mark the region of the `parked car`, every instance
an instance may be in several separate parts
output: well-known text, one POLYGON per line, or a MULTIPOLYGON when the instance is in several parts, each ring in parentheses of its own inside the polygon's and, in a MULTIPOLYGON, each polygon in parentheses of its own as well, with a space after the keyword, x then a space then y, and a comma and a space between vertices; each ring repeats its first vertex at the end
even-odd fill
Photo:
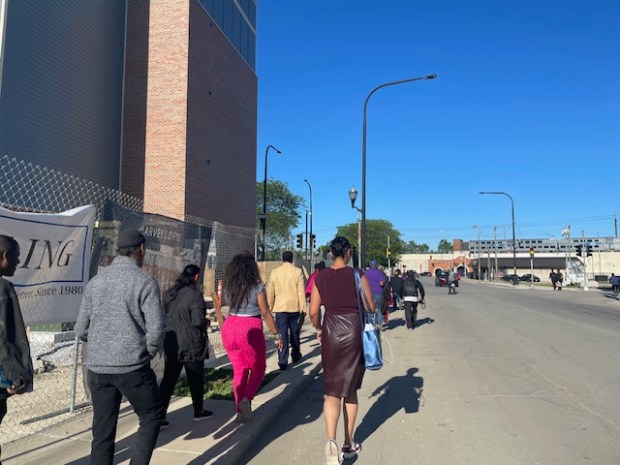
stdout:
POLYGON ((538 276, 534 275, 527 273, 529 274, 525 274, 520 277, 519 280, 523 282, 532 282, 532 275, 533 277, 533 282, 540 282, 540 278, 538 276))
POLYGON ((420 273, 420 276, 424 277, 428 277, 432 276, 431 272, 427 271, 425 271, 420 273))
POLYGON ((516 278, 517 282, 520 279, 518 275, 512 274, 504 274, 501 279, 501 280, 510 282, 514 282, 515 278, 516 278))

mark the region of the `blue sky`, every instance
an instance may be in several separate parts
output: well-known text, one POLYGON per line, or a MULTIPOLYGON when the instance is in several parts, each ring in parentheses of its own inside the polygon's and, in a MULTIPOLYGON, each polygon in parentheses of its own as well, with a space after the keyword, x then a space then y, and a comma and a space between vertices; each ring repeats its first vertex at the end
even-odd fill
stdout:
MULTIPOLYGON (((369 101, 367 119, 367 219, 389 219, 404 238, 436 247, 440 239, 476 239, 479 224, 482 238, 493 238, 493 226, 498 226, 498 238, 511 237, 510 200, 503 196, 478 195, 479 191, 505 191, 514 197, 517 237, 560 237, 564 226, 571 223, 572 235, 614 236, 614 214, 618 213, 620 156, 620 2, 613 0, 576 1, 572 0, 469 0, 384 0, 317 0, 310 2, 262 0, 258 3, 257 62, 259 89, 257 180, 263 181, 265 148, 271 143, 284 153, 269 152, 268 177, 286 182, 293 193, 308 198, 307 177, 313 189, 313 227, 319 245, 330 241, 339 225, 356 222, 358 213, 349 206, 348 190, 354 186, 361 191, 362 104, 370 91, 381 83, 436 73, 439 78, 380 89, 369 101)), ((304 217, 294 233, 305 229, 304 217)))

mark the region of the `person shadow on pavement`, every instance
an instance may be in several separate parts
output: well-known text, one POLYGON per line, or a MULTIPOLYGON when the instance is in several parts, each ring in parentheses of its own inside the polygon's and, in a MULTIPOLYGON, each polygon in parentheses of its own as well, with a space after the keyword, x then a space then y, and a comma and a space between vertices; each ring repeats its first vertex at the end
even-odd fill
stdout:
MULTIPOLYGON (((207 421, 199 423, 188 421, 192 414, 193 410, 192 405, 174 411, 169 414, 169 418, 174 427, 171 431, 165 430, 160 432, 157 440, 156 449, 161 447, 167 444, 175 438, 183 436, 187 439, 193 439, 208 436, 221 426, 212 421, 207 421)), ((115 444, 114 463, 121 463, 131 459, 136 440, 136 433, 133 433, 128 436, 118 440, 115 444)), ((92 462, 90 456, 77 459, 66 463, 66 465, 88 465, 92 462)), ((135 415, 131 406, 127 404, 121 407, 120 416, 135 415)), ((92 440, 91 436, 88 441, 92 440)))
MULTIPOLYGON (((415 375, 419 370, 416 368, 409 368, 403 376, 397 376, 393 377, 377 388, 371 395, 370 399, 378 396, 370 408, 357 428, 355 434, 355 440, 362 444, 368 438, 389 418, 396 414, 400 409, 404 409, 406 413, 411 414, 418 412, 423 389, 424 378, 415 375)), ((366 400, 360 399, 361 403, 366 400)))
POLYGON ((415 324, 416 329, 417 328, 422 326, 426 324, 431 324, 435 322, 435 320, 429 317, 425 317, 427 318, 418 319, 415 324))
MULTIPOLYGON (((224 442, 224 447, 230 450, 240 446, 251 433, 244 428, 253 428, 253 423, 257 423, 257 418, 245 425, 240 425, 232 423, 223 425, 220 431, 216 431, 213 436, 217 439, 223 440, 227 438, 232 440, 224 442)), ((285 432, 299 425, 310 423, 319 418, 322 413, 322 394, 317 398, 311 394, 305 393, 300 395, 306 396, 308 410, 303 417, 290 416, 290 422, 285 426, 285 432)), ((246 461, 232 460, 226 453, 222 453, 222 445, 217 443, 212 448, 208 449, 200 456, 189 461, 187 465, 200 465, 207 463, 214 465, 222 465, 250 463, 246 461)), ((272 424, 281 413, 282 404, 277 397, 289 398, 293 386, 287 385, 282 392, 258 407, 255 411, 255 416, 265 416, 269 419, 261 424, 272 424)), ((263 432, 253 441, 253 448, 259 449, 268 446, 274 438, 279 437, 284 431, 278 431, 273 428, 263 428, 263 432)), ((282 382, 277 378, 262 388, 260 392, 265 392, 271 389, 275 389, 277 384, 282 382)), ((286 370, 302 372, 307 363, 302 361, 286 370)), ((313 349, 305 356, 309 358, 318 354, 321 346, 315 342, 313 349)))

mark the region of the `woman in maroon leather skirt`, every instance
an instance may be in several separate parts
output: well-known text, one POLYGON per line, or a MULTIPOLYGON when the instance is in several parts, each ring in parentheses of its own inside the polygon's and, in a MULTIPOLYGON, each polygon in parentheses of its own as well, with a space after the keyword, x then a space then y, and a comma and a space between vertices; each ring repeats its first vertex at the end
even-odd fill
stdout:
MULTIPOLYGON (((323 412, 326 424, 328 442, 325 448, 328 465, 339 465, 341 457, 352 458, 361 450, 361 446, 353 441, 353 433, 358 407, 357 391, 360 387, 365 372, 361 336, 362 328, 354 272, 353 268, 347 266, 352 254, 350 242, 344 237, 336 237, 331 243, 331 252, 334 258, 333 264, 317 275, 311 292, 310 317, 314 326, 317 330, 317 337, 322 346, 322 360, 324 377, 325 393, 323 412), (336 440, 336 431, 341 409, 343 413, 344 427, 344 445, 339 449, 336 440), (325 307, 325 313, 322 321, 320 311, 321 304, 325 307)), ((370 311, 375 312, 374 301, 369 285, 362 272, 360 272, 362 285, 368 301, 371 306, 370 311)))

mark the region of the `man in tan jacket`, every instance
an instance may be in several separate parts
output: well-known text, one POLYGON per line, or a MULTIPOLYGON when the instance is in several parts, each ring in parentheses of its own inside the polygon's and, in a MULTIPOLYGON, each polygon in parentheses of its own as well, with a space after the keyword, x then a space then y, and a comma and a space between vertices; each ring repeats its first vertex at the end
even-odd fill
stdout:
POLYGON ((279 352, 278 366, 283 370, 287 368, 289 355, 289 343, 291 348, 292 363, 296 363, 301 357, 300 346, 300 315, 306 311, 306 302, 304 290, 304 279, 301 269, 293 265, 293 254, 289 250, 282 253, 282 265, 271 272, 267 288, 267 298, 270 309, 275 314, 276 324, 284 344, 279 352))

